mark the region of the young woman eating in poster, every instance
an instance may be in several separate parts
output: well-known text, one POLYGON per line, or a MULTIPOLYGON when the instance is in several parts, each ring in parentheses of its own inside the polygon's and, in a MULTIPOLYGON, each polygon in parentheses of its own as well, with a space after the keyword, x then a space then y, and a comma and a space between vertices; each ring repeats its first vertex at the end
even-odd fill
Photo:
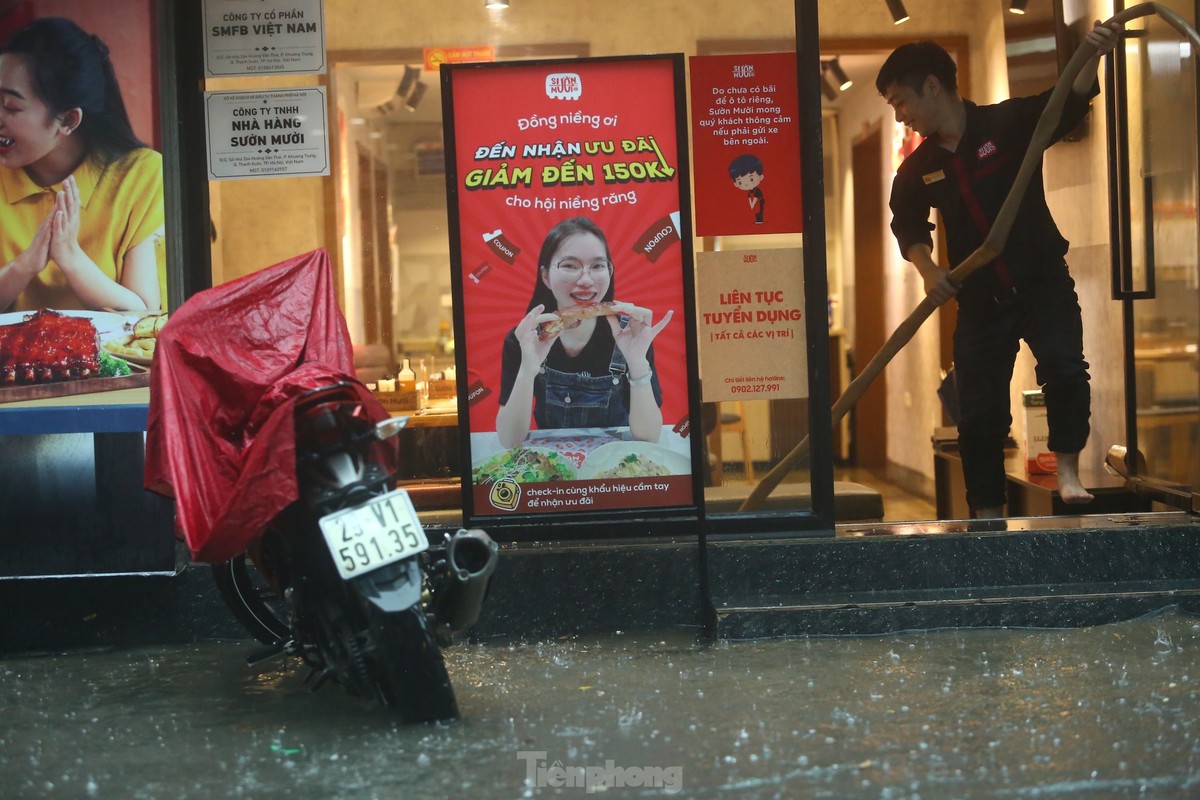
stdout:
POLYGON ((164 303, 161 264, 164 221, 161 155, 142 144, 133 133, 106 45, 65 18, 41 18, 25 26, 0 48, 0 265, 0 310, 23 310, 40 308, 141 310, 158 308, 164 303))
POLYGON ((538 429, 629 426, 632 438, 656 443, 662 430, 661 390, 654 368, 652 342, 670 321, 674 312, 668 311, 655 325, 652 310, 614 300, 614 277, 612 255, 604 232, 587 216, 561 220, 546 236, 539 255, 537 279, 527 313, 507 336, 503 348, 501 389, 496 424, 500 444, 507 449, 519 445, 530 432, 530 406, 538 429))

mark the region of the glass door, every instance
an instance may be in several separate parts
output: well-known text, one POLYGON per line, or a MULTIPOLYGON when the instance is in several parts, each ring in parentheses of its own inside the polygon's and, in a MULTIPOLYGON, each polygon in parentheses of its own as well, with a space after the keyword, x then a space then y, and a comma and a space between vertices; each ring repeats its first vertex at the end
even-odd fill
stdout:
MULTIPOLYGON (((1114 214, 1114 292, 1124 303, 1128 447, 1130 454, 1140 451, 1145 461, 1129 462, 1139 475, 1162 486, 1179 490, 1176 499, 1186 504, 1200 483, 1200 358, 1200 288, 1197 161, 1197 59, 1192 46, 1159 17, 1147 17, 1133 25, 1117 70, 1123 101, 1114 119, 1115 157, 1122 167, 1113 186, 1118 213, 1114 214)), ((1175 0, 1162 4, 1196 24, 1195 0, 1175 0)))

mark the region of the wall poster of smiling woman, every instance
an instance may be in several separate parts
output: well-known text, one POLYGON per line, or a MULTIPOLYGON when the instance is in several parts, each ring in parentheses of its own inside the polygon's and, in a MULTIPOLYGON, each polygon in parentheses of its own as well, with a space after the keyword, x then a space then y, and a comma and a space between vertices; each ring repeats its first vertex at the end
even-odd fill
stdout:
POLYGON ((696 370, 692 296, 692 251, 685 140, 682 55, 443 66, 442 75, 458 349, 466 372, 459 377, 461 427, 468 431, 471 471, 464 503, 467 518, 622 511, 678 511, 698 505, 700 444, 694 435, 696 370))
POLYGON ((167 269, 154 1, 150 0, 43 0, 9 5, 0 20, 0 366, 0 403, 51 396, 64 396, 146 384, 155 333, 167 305, 167 269))

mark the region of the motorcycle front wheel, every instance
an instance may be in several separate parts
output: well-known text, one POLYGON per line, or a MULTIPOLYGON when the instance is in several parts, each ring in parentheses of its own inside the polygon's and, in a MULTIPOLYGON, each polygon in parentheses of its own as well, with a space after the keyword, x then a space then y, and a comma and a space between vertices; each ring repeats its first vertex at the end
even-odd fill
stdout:
POLYGON ((376 649, 370 657, 375 669, 381 700, 387 705, 396 709, 404 722, 431 722, 457 719, 459 715, 455 694, 440 647, 428 624, 424 610, 418 604, 403 611, 387 613, 368 602, 367 612, 376 649))

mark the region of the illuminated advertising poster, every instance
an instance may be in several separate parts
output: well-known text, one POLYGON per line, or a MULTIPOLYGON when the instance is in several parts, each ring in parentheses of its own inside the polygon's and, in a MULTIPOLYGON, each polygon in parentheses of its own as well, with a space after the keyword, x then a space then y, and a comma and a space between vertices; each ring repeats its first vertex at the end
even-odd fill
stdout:
POLYGON ((157 333, 165 322, 168 299, 166 225, 154 13, 151 0, 121 0, 108 3, 66 0, 52 4, 20 3, 0 17, 0 35, 9 63, 23 63, 19 86, 4 86, 13 99, 6 114, 42 121, 55 133, 40 144, 8 123, 8 142, 0 169, 0 264, 6 265, 4 286, 0 287, 0 404, 77 405, 85 396, 147 386, 157 333), (94 98, 118 98, 103 106, 94 98), (43 76, 37 84, 27 79, 33 74, 43 76), (69 110, 56 115, 50 107, 69 110))
POLYGON ((696 234, 702 236, 796 233, 802 232, 799 149, 799 117, 795 53, 691 56, 692 139, 695 167, 696 234))
POLYGON ((467 374, 459 375, 460 411, 468 419, 471 465, 468 512, 480 516, 679 508, 696 506, 694 468, 699 455, 689 418, 695 343, 689 341, 692 254, 683 130, 682 56, 462 65, 442 68, 450 185, 452 254, 459 313, 456 341, 467 374))

